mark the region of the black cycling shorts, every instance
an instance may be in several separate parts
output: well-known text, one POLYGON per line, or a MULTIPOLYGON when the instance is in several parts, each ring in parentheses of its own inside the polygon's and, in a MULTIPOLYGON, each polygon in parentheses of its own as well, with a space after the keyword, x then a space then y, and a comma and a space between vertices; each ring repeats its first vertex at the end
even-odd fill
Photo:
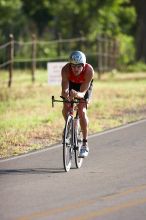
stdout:
MULTIPOLYGON (((80 92, 81 83, 74 83, 70 81, 69 82, 69 91, 73 89, 74 90, 78 92, 80 92)), ((85 94, 84 99, 88 101, 91 97, 92 93, 93 84, 93 80, 92 80, 88 89, 86 93, 85 94)))

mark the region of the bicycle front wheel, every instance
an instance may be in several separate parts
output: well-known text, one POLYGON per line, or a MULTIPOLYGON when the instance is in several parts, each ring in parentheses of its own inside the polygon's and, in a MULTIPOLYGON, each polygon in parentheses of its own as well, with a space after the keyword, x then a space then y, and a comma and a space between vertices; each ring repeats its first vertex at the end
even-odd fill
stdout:
POLYGON ((70 170, 71 166, 72 158, 73 150, 72 141, 73 143, 72 136, 72 130, 73 120, 71 116, 68 116, 65 126, 63 138, 63 163, 65 171, 68 172, 70 170))
POLYGON ((77 168, 80 168, 81 167, 83 162, 83 158, 80 158, 79 155, 82 144, 82 138, 83 140, 82 135, 82 133, 79 121, 79 119, 77 119, 78 121, 77 125, 78 123, 78 125, 75 129, 75 133, 74 131, 75 137, 75 141, 76 145, 75 150, 75 163, 77 168))

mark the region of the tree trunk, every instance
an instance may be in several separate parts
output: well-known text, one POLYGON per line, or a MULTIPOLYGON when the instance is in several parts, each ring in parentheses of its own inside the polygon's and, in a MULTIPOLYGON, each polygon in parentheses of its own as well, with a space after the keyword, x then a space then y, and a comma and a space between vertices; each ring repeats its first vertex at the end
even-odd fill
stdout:
POLYGON ((146 62, 146 0, 131 0, 132 3, 135 7, 137 14, 137 22, 136 39, 136 60, 138 61, 142 60, 142 61, 146 62))

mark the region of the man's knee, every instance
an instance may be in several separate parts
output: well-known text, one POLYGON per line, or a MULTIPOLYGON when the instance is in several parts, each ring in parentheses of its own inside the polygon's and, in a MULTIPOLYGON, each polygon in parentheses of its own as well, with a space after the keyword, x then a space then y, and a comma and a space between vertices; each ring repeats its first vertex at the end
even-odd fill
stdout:
POLYGON ((86 118, 87 114, 87 112, 86 108, 80 108, 78 111, 80 118, 86 118))

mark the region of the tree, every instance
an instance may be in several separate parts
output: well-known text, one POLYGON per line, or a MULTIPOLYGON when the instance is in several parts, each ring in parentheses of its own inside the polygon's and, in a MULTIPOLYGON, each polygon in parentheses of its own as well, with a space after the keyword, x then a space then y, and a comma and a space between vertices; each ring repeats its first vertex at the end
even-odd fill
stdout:
POLYGON ((5 42, 7 39, 10 33, 14 34, 15 36, 15 40, 19 35, 20 37, 20 32, 21 34, 23 29, 24 30, 25 23, 28 23, 26 22, 26 18, 22 13, 21 9, 22 3, 21 5, 21 0, 0 0, 0 42, 5 42))
POLYGON ((25 15, 29 18, 29 29, 34 32, 40 36, 42 36, 45 31, 46 27, 48 27, 49 24, 50 26, 50 22, 54 19, 53 14, 52 6, 54 2, 53 0, 30 0, 21 0, 22 4, 22 10, 25 15))
MULTIPOLYGON (((132 42, 129 48, 129 52, 133 46, 134 29, 136 20, 136 14, 134 8, 135 6, 138 16, 137 23, 140 23, 137 37, 137 60, 145 57, 146 32, 144 26, 146 18, 145 11, 144 9, 146 4, 144 0, 81 0, 42 0, 0 0, 0 41, 3 42, 2 36, 8 35, 12 32, 17 40, 22 36, 24 37, 30 37, 33 32, 40 38, 47 39, 56 39, 60 33, 63 38, 71 38, 78 37, 82 33, 89 39, 95 41, 97 36, 98 35, 105 34, 109 36, 121 38, 124 45, 123 49, 128 42, 132 42), (126 42, 123 42, 124 38, 126 42)), ((133 51, 131 56, 128 52, 128 56, 133 59, 133 51)), ((130 60, 126 63, 133 61, 134 60, 130 60)), ((126 53, 124 50, 122 54, 126 53)))
POLYGON ((145 62, 146 62, 146 1, 144 0, 131 0, 131 2, 135 7, 137 14, 137 18, 136 33, 136 37, 135 35, 136 41, 136 58, 138 61, 141 60, 145 62))

